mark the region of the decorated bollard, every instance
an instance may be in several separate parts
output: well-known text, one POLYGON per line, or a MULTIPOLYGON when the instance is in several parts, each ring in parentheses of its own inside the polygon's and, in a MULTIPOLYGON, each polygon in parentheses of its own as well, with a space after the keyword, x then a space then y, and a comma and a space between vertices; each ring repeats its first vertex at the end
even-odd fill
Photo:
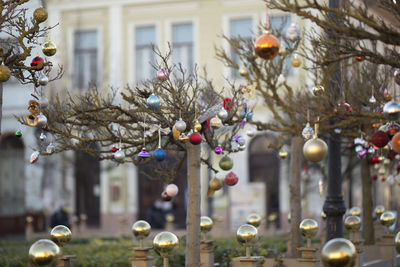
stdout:
POLYGON ((356 256, 356 249, 352 242, 346 239, 342 238, 335 238, 328 241, 323 247, 321 254, 321 260, 324 267, 351 267, 355 266, 356 256))
POLYGON ((380 221, 380 217, 385 210, 385 208, 383 205, 379 205, 375 207, 374 211, 376 218, 376 222, 375 220, 374 227, 375 237, 376 241, 380 241, 382 238, 384 234, 384 228, 380 221))
POLYGON ((153 265, 153 258, 148 256, 148 253, 151 248, 149 247, 144 247, 143 244, 143 239, 149 236, 149 235, 151 231, 151 227, 149 223, 143 220, 139 220, 133 224, 132 229, 133 234, 138 240, 139 238, 139 247, 131 248, 128 250, 134 250, 135 252, 135 256, 128 259, 132 262, 132 267, 152 267, 153 265))
POLYGON ((246 247, 246 256, 244 257, 237 257, 232 259, 232 267, 255 267, 259 264, 257 263, 263 259, 263 257, 261 256, 251 256, 251 246, 253 245, 257 242, 258 238, 258 232, 257 228, 252 225, 248 224, 243 224, 245 225, 240 226, 237 231, 237 239, 240 244, 246 247))
POLYGON ((356 248, 357 255, 355 263, 355 266, 359 266, 361 267, 364 261, 364 256, 362 246, 363 242, 360 238, 361 218, 357 216, 348 216, 345 220, 344 225, 345 223, 345 227, 349 232, 350 241, 353 243, 356 248))
POLYGON ((302 265, 307 266, 315 266, 316 262, 318 262, 317 257, 316 259, 315 252, 319 249, 317 248, 312 248, 311 245, 311 240, 318 232, 319 228, 318 224, 315 220, 311 219, 304 219, 300 224, 299 226, 301 234, 306 238, 307 242, 307 243, 306 247, 302 247, 298 248, 301 254, 300 258, 298 261, 305 264, 302 265))
POLYGON ((380 217, 380 221, 382 225, 386 228, 385 233, 382 238, 382 242, 377 243, 380 249, 380 254, 382 258, 387 259, 391 259, 392 261, 392 266, 394 266, 395 260, 395 249, 394 251, 395 243, 395 239, 393 235, 389 233, 389 229, 395 222, 395 215, 393 212, 389 211, 384 211, 380 217))
POLYGON ((200 221, 200 228, 202 235, 202 239, 200 245, 200 259, 201 267, 213 267, 214 265, 214 254, 213 247, 214 241, 212 240, 207 240, 206 235, 207 233, 211 231, 213 226, 213 222, 211 218, 206 216, 201 216, 200 221))
POLYGON ((74 255, 63 255, 63 246, 65 245, 71 240, 72 234, 69 228, 63 225, 59 225, 54 227, 51 231, 50 236, 51 234, 51 239, 54 243, 58 245, 60 249, 60 259, 57 266, 60 267, 69 267, 70 265, 70 260, 77 257, 74 255))
POLYGON ((166 222, 165 227, 166 231, 171 232, 174 230, 174 223, 173 225, 175 218, 173 214, 167 214, 165 218, 166 220, 166 222))
POLYGON ((179 244, 179 240, 176 235, 170 232, 161 232, 154 237, 153 244, 154 249, 162 258, 163 256, 163 267, 168 267, 168 259, 173 253, 176 248, 178 248, 179 244))
POLYGON ((57 266, 57 264, 61 254, 59 246, 52 241, 47 239, 41 239, 32 244, 29 250, 29 261, 31 266, 57 266))
POLYGON ((33 234, 33 217, 31 216, 27 216, 26 219, 25 237, 25 238, 27 241, 32 240, 33 234))

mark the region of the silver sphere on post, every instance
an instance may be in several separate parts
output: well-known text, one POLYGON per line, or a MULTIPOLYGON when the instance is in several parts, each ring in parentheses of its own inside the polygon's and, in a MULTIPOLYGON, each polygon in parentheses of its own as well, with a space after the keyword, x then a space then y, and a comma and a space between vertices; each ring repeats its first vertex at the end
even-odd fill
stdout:
POLYGON ((251 257, 250 248, 258 239, 258 232, 257 228, 252 225, 248 224, 244 224, 238 228, 236 236, 239 243, 246 247, 246 257, 251 257))
POLYGON ((178 246, 179 246, 179 240, 176 235, 170 232, 159 232, 161 233, 157 234, 153 240, 153 246, 155 251, 163 257, 164 261, 164 267, 168 267, 168 257, 170 257, 178 246))
POLYGON ((252 213, 248 215, 246 219, 246 223, 254 226, 255 227, 259 227, 261 223, 262 219, 260 215, 256 213, 252 213))
POLYGON ((61 253, 60 250, 59 246, 52 241, 47 239, 41 239, 32 244, 32 245, 29 250, 29 261, 32 266, 53 266, 57 263, 61 253))
POLYGON ((319 229, 318 224, 315 220, 311 219, 305 219, 300 223, 299 227, 302 234, 307 240, 307 247, 310 248, 311 246, 311 238, 312 238, 317 234, 319 229))
POLYGON ((346 239, 342 238, 334 238, 327 242, 324 246, 321 252, 321 260, 325 267, 352 267, 355 265, 356 255, 356 249, 352 242, 346 239))
POLYGON ((141 248, 143 248, 143 239, 150 235, 151 229, 151 227, 149 223, 143 220, 139 220, 134 223, 132 227, 132 232, 135 237, 139 239, 140 247, 141 248))
POLYGON ((360 230, 361 226, 361 218, 358 216, 348 216, 345 220, 344 225, 345 223, 345 227, 350 233, 350 239, 353 240, 358 241, 354 238, 356 237, 356 233, 360 230))
POLYGON ((207 216, 201 216, 200 221, 200 229, 203 235, 203 239, 205 240, 206 239, 205 234, 212 230, 213 224, 213 222, 211 218, 207 216))

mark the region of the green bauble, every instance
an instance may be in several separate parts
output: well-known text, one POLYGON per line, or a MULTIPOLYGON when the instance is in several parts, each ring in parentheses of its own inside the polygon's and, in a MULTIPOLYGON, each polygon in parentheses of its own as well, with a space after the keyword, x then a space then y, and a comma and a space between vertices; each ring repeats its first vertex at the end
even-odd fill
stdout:
POLYGON ((219 167, 223 170, 228 171, 232 169, 233 167, 233 161, 230 157, 226 156, 224 156, 219 162, 219 167))

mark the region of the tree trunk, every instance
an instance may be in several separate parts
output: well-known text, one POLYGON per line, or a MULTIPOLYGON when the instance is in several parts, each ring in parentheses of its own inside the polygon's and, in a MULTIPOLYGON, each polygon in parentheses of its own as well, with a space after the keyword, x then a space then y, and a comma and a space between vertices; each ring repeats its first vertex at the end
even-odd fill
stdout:
POLYGON ((302 154, 302 145, 303 141, 300 136, 296 136, 292 138, 291 150, 290 171, 290 183, 289 187, 290 191, 290 203, 291 225, 290 235, 291 241, 291 255, 288 257, 299 257, 299 252, 298 254, 297 248, 301 247, 301 236, 299 228, 300 223, 302 218, 301 209, 301 180, 302 154))
POLYGON ((200 264, 200 149, 201 149, 200 145, 197 146, 189 144, 187 145, 188 167, 188 177, 187 175, 188 183, 187 207, 186 228, 186 252, 185 267, 198 267, 200 264))
POLYGON ((2 115, 3 99, 3 83, 0 82, 0 137, 2 133, 2 115))
POLYGON ((374 244, 375 239, 374 235, 373 212, 372 188, 372 182, 370 170, 367 157, 362 160, 361 170, 362 188, 362 211, 363 215, 362 224, 362 234, 365 244, 368 245, 374 244))

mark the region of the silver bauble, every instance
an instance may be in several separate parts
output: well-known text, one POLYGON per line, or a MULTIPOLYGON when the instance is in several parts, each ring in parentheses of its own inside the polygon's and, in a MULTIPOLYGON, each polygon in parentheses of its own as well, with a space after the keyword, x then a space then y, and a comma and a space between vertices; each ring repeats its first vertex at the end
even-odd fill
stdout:
POLYGON ((40 97, 38 102, 40 106, 40 108, 47 108, 49 104, 49 103, 48 99, 44 97, 40 97))
POLYGON ((43 132, 39 135, 41 136, 39 137, 41 141, 42 141, 46 140, 47 137, 46 136, 43 132))
POLYGON ((372 95, 369 99, 369 103, 374 104, 376 103, 376 98, 372 95))
POLYGON ((237 141, 240 146, 245 145, 246 144, 246 140, 242 137, 240 137, 237 141))
POLYGON ((232 141, 234 142, 231 142, 232 151, 235 152, 239 151, 240 147, 238 143, 236 141, 232 141))
POLYGON ((222 122, 220 118, 217 117, 219 116, 217 116, 213 117, 210 121, 210 125, 213 129, 217 129, 221 127, 222 126, 222 122))
POLYGON ((46 116, 45 116, 41 114, 37 115, 37 127, 43 128, 44 127, 47 125, 47 120, 46 116))
POLYGON ((242 151, 246 149, 246 145, 244 144, 242 145, 241 146, 240 144, 239 149, 242 151))
POLYGON ((308 140, 312 138, 314 135, 314 131, 312 127, 310 125, 308 121, 306 124, 306 125, 302 131, 302 135, 304 139, 308 140))
POLYGON ((185 121, 182 120, 182 118, 179 118, 178 122, 177 120, 175 124, 175 129, 180 132, 184 132, 186 129, 186 125, 185 121))
POLYGON ((396 121, 399 120, 400 116, 400 104, 396 102, 392 101, 390 101, 386 103, 383 108, 383 112, 385 116, 388 120, 396 121))
POLYGON ((246 130, 248 131, 246 133, 248 137, 253 137, 255 135, 255 131, 254 128, 250 128, 246 130))
POLYGON ((394 79, 396 83, 396 84, 400 85, 400 69, 396 69, 394 72, 394 79))
POLYGON ((222 120, 223 120, 227 119, 228 115, 228 113, 224 108, 220 110, 217 114, 218 117, 222 120))
POLYGON ((54 144, 52 143, 50 143, 46 148, 46 152, 49 154, 53 154, 55 152, 56 148, 54 144))
POLYGON ((30 162, 31 164, 35 163, 38 159, 40 154, 38 151, 34 151, 31 155, 30 158, 30 162))
POLYGON ((114 159, 120 162, 122 162, 124 160, 125 156, 125 155, 124 151, 120 150, 119 150, 115 152, 114 155, 114 159))
POLYGON ((148 98, 146 102, 147 105, 150 109, 155 110, 159 108, 160 106, 160 99, 155 95, 153 94, 149 97, 148 98))
POLYGON ((287 33, 287 37, 290 41, 294 42, 298 40, 299 38, 299 34, 300 36, 299 30, 296 24, 294 23, 292 23, 290 27, 288 29, 287 33))
POLYGON ((178 194, 179 190, 178 186, 177 186, 174 184, 170 184, 166 186, 165 191, 168 195, 168 196, 173 197, 174 197, 178 194))
POLYGON ((49 80, 47 76, 46 75, 42 75, 40 76, 38 81, 41 86, 46 86, 48 84, 49 80))

